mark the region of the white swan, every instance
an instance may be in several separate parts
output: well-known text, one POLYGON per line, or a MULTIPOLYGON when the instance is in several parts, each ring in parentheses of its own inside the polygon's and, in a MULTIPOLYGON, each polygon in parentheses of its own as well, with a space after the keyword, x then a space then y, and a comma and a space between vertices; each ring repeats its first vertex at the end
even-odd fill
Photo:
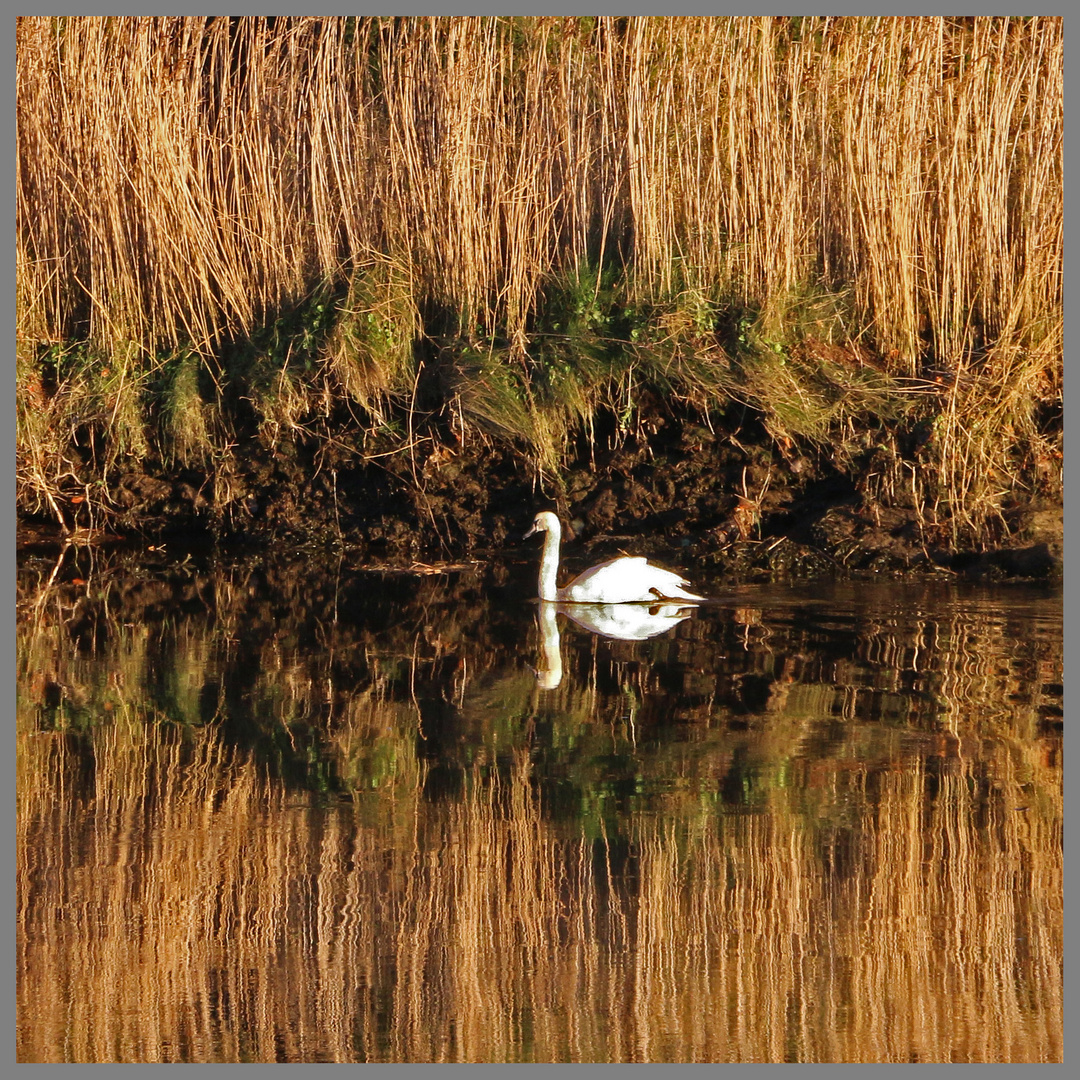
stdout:
POLYGON ((536 515, 526 538, 538 532, 546 532, 539 577, 539 595, 542 600, 597 604, 650 603, 665 599, 699 601, 705 599, 686 590, 688 583, 678 574, 650 564, 644 557, 621 556, 590 568, 561 589, 556 585, 561 527, 557 516, 548 510, 536 515))

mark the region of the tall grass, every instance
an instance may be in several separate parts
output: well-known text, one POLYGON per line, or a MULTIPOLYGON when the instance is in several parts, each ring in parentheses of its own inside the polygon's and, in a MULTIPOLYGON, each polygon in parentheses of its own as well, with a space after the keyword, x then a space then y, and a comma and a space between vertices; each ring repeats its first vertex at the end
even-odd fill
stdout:
MULTIPOLYGON (((551 282, 589 268, 614 268, 627 304, 691 294, 758 312, 772 338, 793 338, 799 329, 779 324, 793 294, 821 287, 849 296, 850 311, 841 335, 874 350, 892 376, 921 376, 928 360, 985 388, 973 397, 951 395, 943 406, 945 434, 919 496, 971 521, 993 509, 1003 476, 1012 484, 1033 443, 1018 449, 1004 421, 983 436, 952 437, 998 401, 1025 415, 1060 392, 1062 305, 1062 22, 1060 18, 169 18, 21 17, 17 25, 17 243, 20 352, 31 361, 45 345, 84 340, 105 358, 135 342, 147 367, 162 349, 187 349, 214 368, 223 341, 247 336, 326 285, 348 291, 350 314, 368 282, 366 314, 380 307, 400 345, 389 351, 347 327, 332 338, 323 359, 331 390, 378 410, 413 389, 415 370, 407 345, 423 332, 506 337, 508 365, 529 352, 551 282), (1013 401, 1017 364, 1026 372, 1024 401, 1013 401)), ((117 391, 144 411, 135 377, 117 391)), ((33 434, 22 427, 20 453, 33 434)))

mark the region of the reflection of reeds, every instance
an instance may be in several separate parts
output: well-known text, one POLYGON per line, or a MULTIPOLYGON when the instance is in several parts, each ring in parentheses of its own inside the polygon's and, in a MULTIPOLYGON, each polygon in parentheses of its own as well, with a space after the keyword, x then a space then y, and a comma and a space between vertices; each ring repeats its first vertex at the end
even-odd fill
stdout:
POLYGON ((963 765, 933 779, 918 767, 878 774, 873 799, 859 770, 821 775, 821 800, 844 805, 843 825, 797 811, 790 794, 775 789, 764 814, 632 815, 622 835, 592 840, 546 819, 523 755, 500 781, 473 774, 464 799, 432 803, 415 786, 382 798, 365 824, 352 808, 317 810, 290 797, 252 758, 229 749, 212 729, 186 737, 159 724, 119 723, 96 732, 94 786, 87 790, 63 736, 20 733, 18 885, 19 1054, 20 1060, 593 1060, 1061 1060, 1061 806, 1020 814, 1013 805, 1027 776, 1001 755, 995 767, 999 796, 984 800, 963 765))
POLYGON ((145 583, 140 595, 161 605, 152 619, 116 583, 104 615, 94 585, 21 595, 17 732, 18 1053, 20 1060, 971 1060, 976 1062, 1062 1059, 1062 802, 1060 758, 1038 728, 1039 707, 1061 676, 1061 638, 1026 637, 977 609, 937 602, 933 621, 878 614, 837 622, 851 644, 841 661, 820 657, 821 627, 802 629, 760 599, 753 621, 767 648, 732 630, 734 669, 694 619, 643 662, 639 646, 565 635, 567 669, 560 687, 536 702, 532 674, 507 661, 479 628, 499 624, 493 609, 473 610, 438 581, 424 580, 375 641, 342 620, 332 649, 297 646, 320 620, 318 576, 284 575, 297 603, 290 611, 244 567, 184 585, 207 604, 179 615, 175 595, 145 583), (328 801, 281 777, 264 752, 237 744, 217 720, 243 721, 331 762, 346 798, 328 801), (739 676, 771 686, 759 710, 735 709, 739 676), (640 793, 623 796, 608 780, 621 747, 640 793), (740 759, 750 784, 741 800, 717 795, 740 759), (436 767, 460 778, 454 794, 440 794, 428 784, 436 767), (431 699, 444 704, 443 727, 421 733, 431 699), (674 695, 677 735, 654 736, 674 695), (95 626, 95 655, 72 646, 84 626, 95 626), (548 800, 573 785, 577 804, 548 800))
POLYGON ((1044 721, 1060 703, 1061 641, 1055 626, 1024 622, 940 589, 908 589, 898 609, 874 608, 838 621, 790 620, 781 609, 754 609, 752 627, 694 619, 649 643, 609 642, 569 626, 562 645, 567 673, 559 688, 538 700, 529 667, 541 659, 535 625, 469 587, 471 579, 432 575, 395 579, 392 604, 380 601, 377 589, 307 566, 221 566, 210 572, 132 579, 103 555, 93 563, 18 579, 18 697, 20 708, 48 729, 84 730, 116 710, 142 709, 164 720, 197 727, 224 716, 241 717, 270 740, 283 734, 299 759, 311 749, 329 757, 346 790, 363 790, 419 776, 416 737, 425 740, 442 712, 482 761, 493 761, 504 747, 525 745, 536 722, 555 723, 545 738, 558 753, 581 741, 638 751, 641 739, 652 740, 647 752, 675 752, 655 743, 655 728, 676 723, 698 743, 721 746, 733 720, 752 731, 755 759, 789 758, 828 716, 846 724, 844 737, 874 758, 899 733, 918 739, 947 733, 955 747, 986 736, 1011 740, 1026 760, 1049 754, 1044 721), (505 643, 520 637, 523 663, 508 662, 505 643), (358 587, 365 595, 357 617, 350 614, 358 587), (73 572, 89 576, 85 584, 64 584, 73 572))

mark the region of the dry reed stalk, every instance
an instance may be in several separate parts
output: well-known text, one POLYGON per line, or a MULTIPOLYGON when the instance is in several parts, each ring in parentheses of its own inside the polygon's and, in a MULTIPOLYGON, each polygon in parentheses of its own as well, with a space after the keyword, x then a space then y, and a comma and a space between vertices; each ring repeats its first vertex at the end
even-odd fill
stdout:
POLYGON ((183 334, 197 344, 217 340, 374 250, 409 262, 421 294, 519 334, 550 269, 596 259, 601 248, 629 263, 648 290, 670 292, 673 265, 760 302, 799 283, 819 249, 825 275, 852 280, 883 348, 896 348, 909 366, 920 352, 918 321, 929 317, 941 357, 963 356, 975 320, 994 339, 1020 294, 1033 314, 1059 302, 1060 88, 1060 19, 975 20, 970 29, 942 19, 803 20, 797 32, 777 19, 600 20, 590 39, 565 20, 416 19, 395 24, 299 19, 271 29, 264 20, 26 20, 19 22, 19 248, 34 313, 43 302, 55 337, 71 337, 76 311, 103 340, 123 329, 148 345, 183 334), (630 227, 633 245, 612 252, 607 236, 630 227), (366 75, 372 47, 381 69, 378 89, 366 75))
MULTIPOLYGON (((408 292, 399 334, 407 342, 420 332, 504 333, 511 345, 500 364, 520 361, 554 275, 615 267, 631 295, 658 300, 690 288, 711 302, 749 304, 781 332, 789 295, 821 282, 854 298, 848 336, 865 336, 897 374, 917 375, 928 356, 961 375, 974 369, 1000 389, 1017 348, 1036 358, 1045 395, 1060 384, 1061 361, 1054 346, 1062 309, 1062 23, 1060 18, 526 18, 290 19, 22 17, 17 22, 17 194, 18 336, 28 356, 49 344, 84 339, 129 371, 112 412, 127 433, 116 454, 146 453, 143 383, 158 349, 185 346, 210 363, 224 340, 246 336, 317 289, 388 263, 408 292)), ((965 529, 1002 512, 990 470, 1004 471, 999 425, 987 448, 950 437, 949 509, 965 529)), ((412 383, 411 366, 395 360, 363 384, 404 396, 412 383)), ((975 403, 947 405, 947 423, 961 427, 975 403)), ((542 457, 557 454, 558 432, 535 436, 542 457)), ((22 425, 20 456, 34 436, 22 425)), ((382 406, 361 386, 358 399, 382 406)), ((523 401, 536 413, 527 380, 523 401)))

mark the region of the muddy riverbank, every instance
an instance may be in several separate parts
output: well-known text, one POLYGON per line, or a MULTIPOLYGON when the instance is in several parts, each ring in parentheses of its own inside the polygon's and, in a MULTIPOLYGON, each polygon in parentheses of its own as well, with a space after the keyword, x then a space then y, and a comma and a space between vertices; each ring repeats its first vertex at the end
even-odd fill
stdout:
POLYGON ((19 549, 73 542, 157 547, 167 541, 341 549, 372 563, 399 566, 493 556, 526 548, 520 537, 538 508, 555 508, 570 526, 564 558, 571 565, 630 549, 682 568, 705 567, 725 580, 746 581, 868 573, 961 575, 965 577, 1055 579, 1062 573, 1062 510, 1050 495, 1012 508, 996 540, 976 545, 955 542, 946 519, 928 520, 925 511, 894 489, 889 500, 880 498, 881 446, 868 446, 856 469, 838 469, 826 448, 785 454, 749 417, 701 420, 656 404, 642 409, 632 430, 594 431, 559 477, 539 476, 510 444, 477 437, 463 444, 433 421, 411 450, 379 456, 349 444, 348 439, 282 440, 271 447, 253 437, 238 446, 226 472, 196 469, 129 471, 117 477, 110 493, 114 510, 103 523, 74 501, 66 509, 71 525, 67 535, 46 518, 21 518, 18 527, 19 549))

